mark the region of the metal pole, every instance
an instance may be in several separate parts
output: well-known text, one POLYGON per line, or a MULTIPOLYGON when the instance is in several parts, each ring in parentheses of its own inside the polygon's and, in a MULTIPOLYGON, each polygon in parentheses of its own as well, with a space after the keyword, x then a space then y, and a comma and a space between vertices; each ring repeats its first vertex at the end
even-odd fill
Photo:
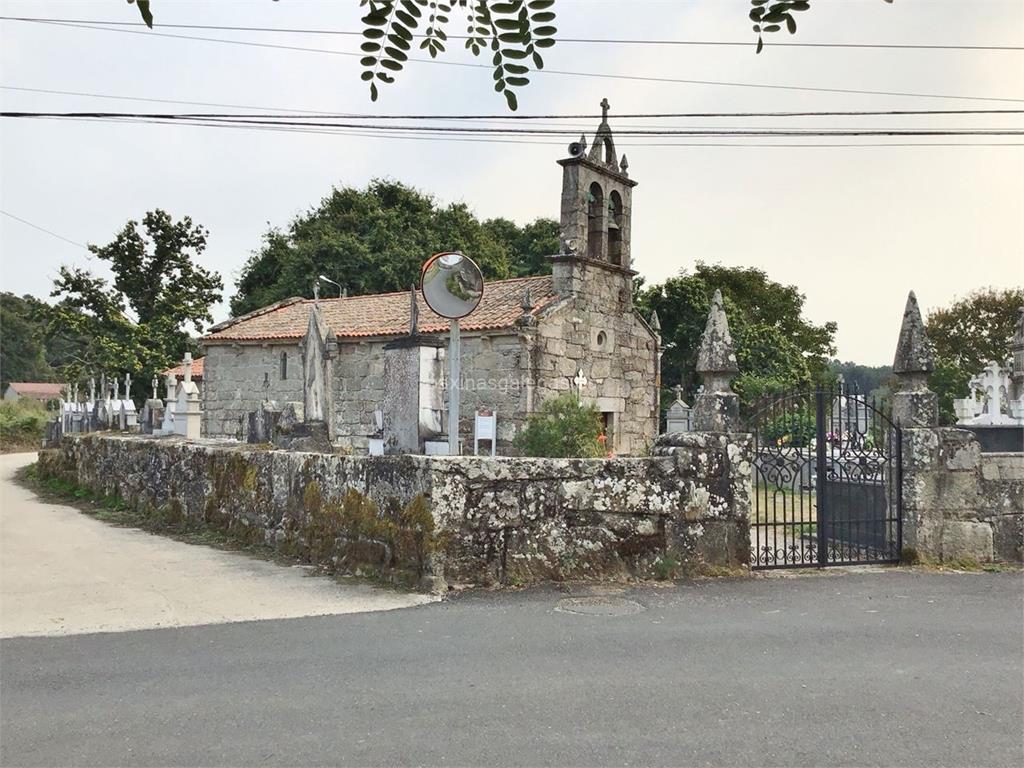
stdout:
POLYGON ((828 514, 825 484, 827 480, 826 448, 825 413, 825 392, 819 387, 815 393, 816 413, 816 513, 817 535, 817 557, 819 566, 825 566, 828 562, 828 514))
POLYGON ((460 360, 461 352, 460 325, 458 319, 452 319, 450 323, 449 358, 449 412, 448 416, 449 450, 449 455, 459 455, 459 420, 460 398, 460 360))

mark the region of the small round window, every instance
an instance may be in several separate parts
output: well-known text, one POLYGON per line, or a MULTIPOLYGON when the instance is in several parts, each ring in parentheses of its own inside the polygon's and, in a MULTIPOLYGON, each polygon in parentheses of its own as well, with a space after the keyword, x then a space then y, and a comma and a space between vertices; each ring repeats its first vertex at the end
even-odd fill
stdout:
POLYGON ((606 335, 604 331, 599 331, 596 338, 597 344, 598 346, 603 348, 606 343, 606 335))

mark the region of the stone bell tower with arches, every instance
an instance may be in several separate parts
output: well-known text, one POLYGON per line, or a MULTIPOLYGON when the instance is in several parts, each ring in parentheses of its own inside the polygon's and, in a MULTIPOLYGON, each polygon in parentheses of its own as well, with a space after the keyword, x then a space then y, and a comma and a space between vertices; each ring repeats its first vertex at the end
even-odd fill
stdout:
POLYGON ((579 270, 573 268, 574 264, 583 263, 619 273, 631 289, 633 274, 631 256, 631 192, 637 183, 629 178, 627 156, 618 157, 608 120, 609 102, 604 98, 601 103, 602 119, 589 150, 584 136, 569 147, 570 157, 557 161, 563 168, 560 229, 561 253, 555 257, 554 275, 559 293, 577 293, 581 290, 579 270))

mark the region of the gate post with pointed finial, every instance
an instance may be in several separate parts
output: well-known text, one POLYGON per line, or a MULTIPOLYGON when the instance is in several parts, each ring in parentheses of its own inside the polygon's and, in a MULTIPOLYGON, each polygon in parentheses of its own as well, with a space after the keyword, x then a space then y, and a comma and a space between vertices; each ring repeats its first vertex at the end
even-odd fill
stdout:
POLYGON ((703 390, 695 399, 693 411, 693 425, 695 430, 711 432, 731 432, 739 430, 739 398, 731 389, 731 381, 739 371, 738 365, 720 290, 715 291, 699 350, 696 369, 704 378, 703 390))
POLYGON ((938 412, 937 395, 928 388, 928 375, 935 368, 932 347, 927 337, 915 293, 911 291, 908 295, 895 356, 893 369, 899 386, 892 399, 893 420, 904 427, 932 427, 938 425, 938 412))

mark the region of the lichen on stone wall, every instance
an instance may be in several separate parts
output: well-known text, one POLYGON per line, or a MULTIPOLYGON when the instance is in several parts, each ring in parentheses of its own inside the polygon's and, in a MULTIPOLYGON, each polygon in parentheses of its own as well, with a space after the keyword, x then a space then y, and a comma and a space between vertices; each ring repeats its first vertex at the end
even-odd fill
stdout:
POLYGON ((649 458, 599 460, 405 456, 359 457, 253 449, 242 446, 135 437, 67 438, 40 461, 40 467, 106 493, 117 493, 137 507, 165 514, 167 509, 186 526, 213 528, 249 542, 264 542, 288 554, 340 572, 370 572, 439 587, 443 578, 468 584, 527 583, 548 579, 649 577, 666 551, 675 550, 688 563, 734 566, 747 563, 749 543, 749 443, 720 435, 699 436, 649 458))

